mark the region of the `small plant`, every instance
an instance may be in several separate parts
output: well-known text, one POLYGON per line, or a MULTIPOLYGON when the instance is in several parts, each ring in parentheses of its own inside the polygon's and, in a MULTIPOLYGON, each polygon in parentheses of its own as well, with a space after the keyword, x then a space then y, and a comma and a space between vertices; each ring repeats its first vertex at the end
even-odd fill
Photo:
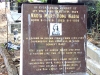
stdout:
POLYGON ((48 1, 46 0, 41 0, 41 2, 46 3, 48 1))
POLYGON ((26 2, 28 0, 17 0, 18 3, 26 2))
POLYGON ((33 2, 35 1, 33 0, 28 0, 28 2, 32 3, 33 2))
POLYGON ((0 45, 2 47, 6 46, 2 43, 0 45))
POLYGON ((91 24, 92 24, 91 28, 92 38, 95 38, 93 39, 98 40, 100 32, 100 1, 98 0, 99 1, 87 2, 86 6, 87 4, 88 7, 88 12, 89 10, 88 16, 90 19, 91 24))
POLYGON ((100 17, 99 19, 100 15, 100 1, 98 1, 96 5, 96 11, 97 19, 96 17, 97 23, 97 29, 99 33, 100 30, 100 17))
POLYGON ((99 19, 100 13, 100 1, 97 1, 96 3, 91 6, 93 7, 89 7, 89 11, 92 11, 91 17, 94 21, 93 25, 94 24, 95 27, 96 25, 96 30, 98 33, 98 29, 100 26, 99 22, 100 18, 99 19), (94 18, 95 18, 95 19, 94 20, 94 18))

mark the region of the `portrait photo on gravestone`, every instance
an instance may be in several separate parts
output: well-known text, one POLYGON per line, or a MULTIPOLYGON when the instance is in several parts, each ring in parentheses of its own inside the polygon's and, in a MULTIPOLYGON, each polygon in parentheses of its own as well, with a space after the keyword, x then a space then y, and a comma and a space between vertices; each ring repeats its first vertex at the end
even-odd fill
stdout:
POLYGON ((62 34, 62 24, 60 23, 50 23, 50 36, 61 36, 62 34))

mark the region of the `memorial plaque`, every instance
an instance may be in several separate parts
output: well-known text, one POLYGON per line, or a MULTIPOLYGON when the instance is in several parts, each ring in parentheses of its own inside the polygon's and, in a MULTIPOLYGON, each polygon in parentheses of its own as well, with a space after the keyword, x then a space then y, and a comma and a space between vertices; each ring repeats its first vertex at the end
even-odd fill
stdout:
POLYGON ((86 49, 86 23, 87 17, 86 12, 87 14, 86 7, 87 6, 79 5, 61 5, 35 4, 23 4, 22 7, 22 48, 22 52, 21 50, 22 57, 21 61, 22 65, 21 70, 22 68, 22 75, 45 75, 49 74, 52 75, 61 74, 65 74, 69 73, 69 75, 72 73, 85 73, 86 71, 85 53, 86 49))

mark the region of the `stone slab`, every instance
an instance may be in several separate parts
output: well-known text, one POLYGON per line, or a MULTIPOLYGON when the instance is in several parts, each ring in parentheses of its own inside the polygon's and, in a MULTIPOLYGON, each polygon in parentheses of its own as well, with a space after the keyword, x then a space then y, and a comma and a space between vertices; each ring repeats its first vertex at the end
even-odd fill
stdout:
POLYGON ((94 62, 95 61, 100 64, 100 48, 97 47, 88 41, 87 44, 87 56, 91 58, 91 60, 92 58, 94 62))
POLYGON ((23 73, 21 74, 24 75, 47 75, 45 74, 53 75, 66 73, 71 74, 82 72, 86 72, 85 52, 86 47, 87 46, 83 44, 86 43, 86 21, 87 23, 86 15, 87 13, 86 8, 85 6, 73 5, 59 5, 37 4, 23 4, 22 7, 22 19, 23 17, 22 24, 22 48, 21 53, 22 67, 21 69, 23 73), (81 10, 82 9, 84 10, 81 10))
POLYGON ((43 75, 90 75, 87 73, 67 73, 65 74, 40 74, 43 75))
POLYGON ((0 53, 2 57, 4 60, 5 65, 7 69, 8 75, 17 75, 17 70, 15 66, 16 65, 14 65, 12 60, 8 60, 11 59, 10 54, 9 56, 6 49, 5 51, 5 49, 0 47, 0 53))
POLYGON ((96 75, 100 75, 100 64, 99 64, 95 61, 92 59, 87 59, 87 67, 92 73, 96 75))

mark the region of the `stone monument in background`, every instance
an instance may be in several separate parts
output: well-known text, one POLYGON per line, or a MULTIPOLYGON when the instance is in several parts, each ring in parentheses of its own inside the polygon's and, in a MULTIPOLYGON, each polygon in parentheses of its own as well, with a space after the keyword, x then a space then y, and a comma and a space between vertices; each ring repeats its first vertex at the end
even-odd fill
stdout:
POLYGON ((87 15, 86 6, 80 5, 59 5, 41 4, 23 4, 22 7, 22 37, 21 59, 21 63, 20 74, 23 75, 64 75, 87 75, 86 70, 85 51, 86 53, 86 33, 87 15))

